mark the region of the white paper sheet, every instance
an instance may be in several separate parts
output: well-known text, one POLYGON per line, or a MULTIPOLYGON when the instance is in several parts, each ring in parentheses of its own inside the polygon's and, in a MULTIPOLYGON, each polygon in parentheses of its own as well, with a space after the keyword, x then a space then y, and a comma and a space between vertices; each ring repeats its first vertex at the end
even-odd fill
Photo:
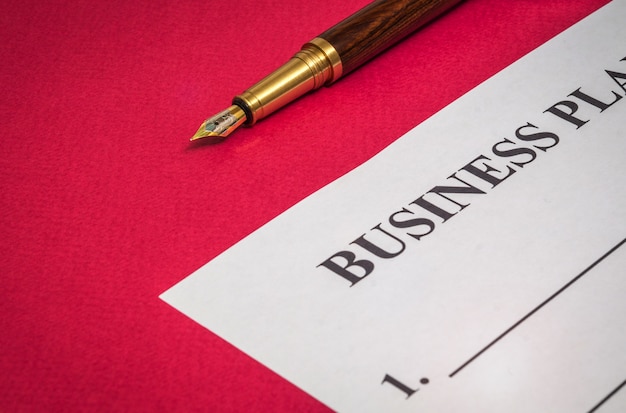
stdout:
POLYGON ((162 299, 336 410, 343 412, 625 412, 626 408, 626 76, 626 2, 615 1, 563 33, 458 100, 411 131, 368 162, 299 203, 164 293, 162 299), (350 267, 338 252, 358 262, 350 267), (465 194, 445 187, 467 188, 465 194))

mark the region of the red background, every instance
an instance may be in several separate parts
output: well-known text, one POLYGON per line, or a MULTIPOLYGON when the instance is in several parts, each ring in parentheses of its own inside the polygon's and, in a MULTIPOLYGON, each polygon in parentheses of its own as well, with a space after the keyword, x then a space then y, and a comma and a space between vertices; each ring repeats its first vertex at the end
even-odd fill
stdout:
POLYGON ((4 5, 1 15, 0 78, 2 134, 0 164, 0 271, 2 275, 0 337, 0 410, 9 412, 34 411, 327 412, 328 408, 159 300, 159 294, 248 234, 306 196, 360 164, 441 108, 607 2, 603 0, 514 0, 470 0, 361 69, 217 145, 189 145, 188 139, 206 117, 228 106, 233 97, 290 57, 303 43, 366 4, 368 0, 284 2, 241 0, 237 2, 108 1, 38 2, 27 0, 4 5))

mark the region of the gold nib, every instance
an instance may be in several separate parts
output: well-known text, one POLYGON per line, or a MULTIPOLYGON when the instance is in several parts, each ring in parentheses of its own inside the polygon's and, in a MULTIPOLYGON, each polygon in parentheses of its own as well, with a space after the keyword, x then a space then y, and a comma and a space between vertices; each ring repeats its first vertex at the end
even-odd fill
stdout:
POLYGON ((208 119, 203 123, 195 134, 190 140, 193 141, 205 138, 215 137, 220 138, 225 138, 242 124, 246 119, 245 113, 238 105, 233 105, 227 109, 208 119))

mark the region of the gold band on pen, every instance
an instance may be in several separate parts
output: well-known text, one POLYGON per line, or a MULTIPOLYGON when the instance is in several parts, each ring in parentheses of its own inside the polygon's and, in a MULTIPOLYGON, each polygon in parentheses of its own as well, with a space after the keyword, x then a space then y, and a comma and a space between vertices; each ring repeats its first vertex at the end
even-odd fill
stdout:
POLYGON ((233 103, 243 109, 246 115, 246 124, 251 125, 308 92, 332 83, 342 75, 342 63, 338 53, 330 43, 323 39, 318 37, 305 44, 301 50, 284 65, 241 94, 234 98, 233 103))

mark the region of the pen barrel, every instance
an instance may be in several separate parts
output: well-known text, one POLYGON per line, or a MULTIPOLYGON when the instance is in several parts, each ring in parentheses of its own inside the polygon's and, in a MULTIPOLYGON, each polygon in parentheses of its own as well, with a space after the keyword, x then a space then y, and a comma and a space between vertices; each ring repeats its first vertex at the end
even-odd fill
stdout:
POLYGON ((245 114, 245 124, 251 125, 308 92, 332 83, 344 74, 348 73, 443 13, 462 0, 377 0, 323 33, 309 42, 288 62, 253 86, 233 99, 233 104, 242 109, 245 114))
POLYGON ((343 74, 348 73, 434 19, 461 1, 462 0, 377 0, 318 36, 331 44, 340 56, 343 68, 343 74))

